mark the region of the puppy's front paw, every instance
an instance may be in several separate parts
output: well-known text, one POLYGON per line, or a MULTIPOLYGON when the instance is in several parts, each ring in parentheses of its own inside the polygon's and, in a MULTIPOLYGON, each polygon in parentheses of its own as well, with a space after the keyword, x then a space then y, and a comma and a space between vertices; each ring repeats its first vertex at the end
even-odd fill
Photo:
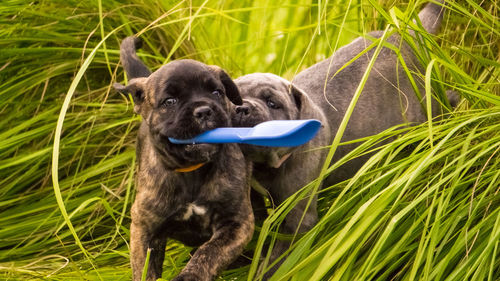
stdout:
POLYGON ((174 281, 202 281, 203 279, 195 274, 194 274, 190 272, 181 272, 180 274, 173 279, 171 280, 174 281))

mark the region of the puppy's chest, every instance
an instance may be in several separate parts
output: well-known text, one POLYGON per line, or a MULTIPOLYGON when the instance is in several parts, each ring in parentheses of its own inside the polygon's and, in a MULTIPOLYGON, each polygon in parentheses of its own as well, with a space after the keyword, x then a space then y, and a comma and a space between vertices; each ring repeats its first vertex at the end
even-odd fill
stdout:
POLYGON ((180 241, 189 246, 198 246, 210 239, 213 233, 213 230, 211 226, 211 219, 213 212, 208 205, 197 203, 185 203, 180 206, 170 219, 166 222, 167 226, 167 235, 170 237, 180 241))
POLYGON ((207 188, 206 184, 199 184, 201 183, 191 184, 185 183, 181 188, 177 190, 173 202, 176 210, 171 219, 181 223, 197 224, 199 228, 207 228, 211 222, 211 217, 214 211, 213 204, 209 195, 204 192, 207 188))
POLYGON ((180 221, 184 221, 186 222, 192 220, 202 222, 202 225, 209 224, 210 220, 209 207, 203 204, 191 203, 187 203, 178 210, 174 216, 175 220, 180 221))

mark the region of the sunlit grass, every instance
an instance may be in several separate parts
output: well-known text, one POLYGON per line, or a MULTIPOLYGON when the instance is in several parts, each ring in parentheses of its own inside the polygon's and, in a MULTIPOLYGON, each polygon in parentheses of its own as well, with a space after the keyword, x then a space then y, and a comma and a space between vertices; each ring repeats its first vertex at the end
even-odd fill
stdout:
MULTIPOLYGON (((125 79, 119 63, 118 43, 126 36, 139 32, 145 44, 139 55, 154 70, 170 59, 190 58, 221 66, 234 77, 253 72, 272 72, 290 79, 301 70, 327 57, 354 38, 377 29, 401 34, 413 47, 424 66, 433 65, 422 77, 444 103, 445 90, 455 90, 463 98, 457 109, 442 119, 410 128, 396 128, 366 139, 361 147, 323 172, 325 176, 344 161, 371 150, 371 145, 396 134, 396 140, 379 148, 359 173, 350 180, 318 191, 321 220, 313 230, 296 238, 287 258, 273 280, 500 280, 500 159, 499 7, 497 1, 485 1, 480 5, 471 0, 450 3, 438 36, 423 35, 425 44, 415 44, 405 28, 423 1, 297 1, 281 3, 270 1, 182 1, 178 2, 139 0, 123 4, 117 1, 34 1, 6 0, 0 7, 0 210, 0 279, 88 280, 130 280, 128 243, 129 211, 134 192, 135 136, 139 118, 133 114, 131 101, 112 91, 111 84, 125 79), (65 98, 67 111, 58 122, 65 98), (63 207, 67 212, 67 220, 60 214, 63 207), (54 146, 59 154, 52 158, 54 146), (74 233, 67 227, 70 220, 74 233)), ((264 257, 268 250, 265 239, 269 240, 286 211, 318 185, 314 181, 277 209, 255 234, 249 248, 262 247, 264 257)), ((176 275, 189 258, 190 249, 172 241, 168 246, 163 275, 166 280, 176 275)), ((259 279, 267 261, 254 258, 252 266, 226 271, 221 278, 238 280, 259 279)))

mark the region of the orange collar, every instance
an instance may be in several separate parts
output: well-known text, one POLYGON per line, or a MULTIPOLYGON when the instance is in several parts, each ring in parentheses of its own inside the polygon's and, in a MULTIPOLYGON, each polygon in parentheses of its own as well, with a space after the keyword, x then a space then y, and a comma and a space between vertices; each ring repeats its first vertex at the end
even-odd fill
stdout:
POLYGON ((206 164, 204 163, 200 163, 198 164, 197 164, 183 168, 179 168, 175 169, 176 172, 185 173, 194 171, 200 168, 206 164))

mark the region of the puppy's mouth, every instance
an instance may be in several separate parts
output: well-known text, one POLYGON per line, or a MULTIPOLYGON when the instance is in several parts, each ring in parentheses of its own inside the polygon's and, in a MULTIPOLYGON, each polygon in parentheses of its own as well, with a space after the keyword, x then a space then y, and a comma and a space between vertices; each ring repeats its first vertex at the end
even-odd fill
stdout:
POLYGON ((233 110, 231 113, 231 123, 233 127, 252 127, 258 124, 259 123, 263 122, 262 118, 257 115, 259 114, 251 114, 247 111, 245 112, 233 110))
MULTIPOLYGON (((205 163, 210 162, 220 149, 220 146, 216 144, 175 144, 170 141, 166 135, 161 136, 161 141, 156 143, 156 146, 164 153, 181 160, 184 163, 205 163)), ((190 133, 188 134, 181 134, 179 135, 185 138, 191 138, 196 135, 190 133)))
POLYGON ((215 144, 178 144, 176 145, 172 144, 173 146, 181 148, 178 152, 182 154, 182 158, 191 162, 198 162, 202 163, 209 162, 213 159, 214 155, 219 151, 219 146, 215 144))
POLYGON ((168 137, 181 140, 191 139, 204 132, 223 126, 219 126, 214 122, 208 122, 203 126, 199 126, 195 128, 191 128, 185 131, 173 130, 172 132, 168 132, 162 137, 167 146, 167 149, 174 149, 180 151, 182 151, 188 155, 198 155, 202 158, 207 160, 218 150, 218 146, 215 144, 211 144, 203 143, 197 144, 193 143, 189 144, 175 144, 170 141, 168 137))
POLYGON ((256 116, 252 116, 240 114, 233 114, 231 118, 231 120, 233 127, 253 127, 258 124, 270 120, 265 120, 262 118, 256 118, 256 116))
POLYGON ((233 114, 231 119, 232 123, 233 126, 238 127, 244 127, 253 124, 249 124, 249 123, 245 115, 243 114, 242 114, 237 113, 233 114))
POLYGON ((270 115, 265 108, 259 104, 259 101, 245 100, 244 101, 243 105, 234 107, 231 113, 231 122, 233 127, 252 127, 263 122, 268 121, 272 119, 270 115))
POLYGON ((204 143, 200 144, 185 144, 181 146, 183 146, 185 151, 190 153, 193 152, 201 152, 205 151, 207 152, 212 150, 217 146, 214 144, 209 144, 204 143))
POLYGON ((220 150, 221 146, 217 144, 196 144, 192 143, 180 144, 174 144, 169 138, 180 140, 189 140, 207 131, 222 127, 228 127, 230 124, 229 116, 216 107, 198 106, 195 111, 190 110, 179 114, 180 116, 169 123, 166 122, 160 125, 162 127, 157 131, 159 138, 156 145, 166 152, 188 163, 192 163, 209 162, 214 156, 220 150), (197 115, 196 110, 202 112, 197 115))
MULTIPOLYGON (((221 127, 228 127, 219 125, 215 122, 206 122, 206 124, 185 130, 180 131, 177 129, 167 131, 162 137, 169 143, 172 144, 168 139, 168 138, 172 138, 180 140, 188 140, 193 138, 205 132, 221 127)), ((181 145, 192 145, 190 144, 178 144, 181 145)))

